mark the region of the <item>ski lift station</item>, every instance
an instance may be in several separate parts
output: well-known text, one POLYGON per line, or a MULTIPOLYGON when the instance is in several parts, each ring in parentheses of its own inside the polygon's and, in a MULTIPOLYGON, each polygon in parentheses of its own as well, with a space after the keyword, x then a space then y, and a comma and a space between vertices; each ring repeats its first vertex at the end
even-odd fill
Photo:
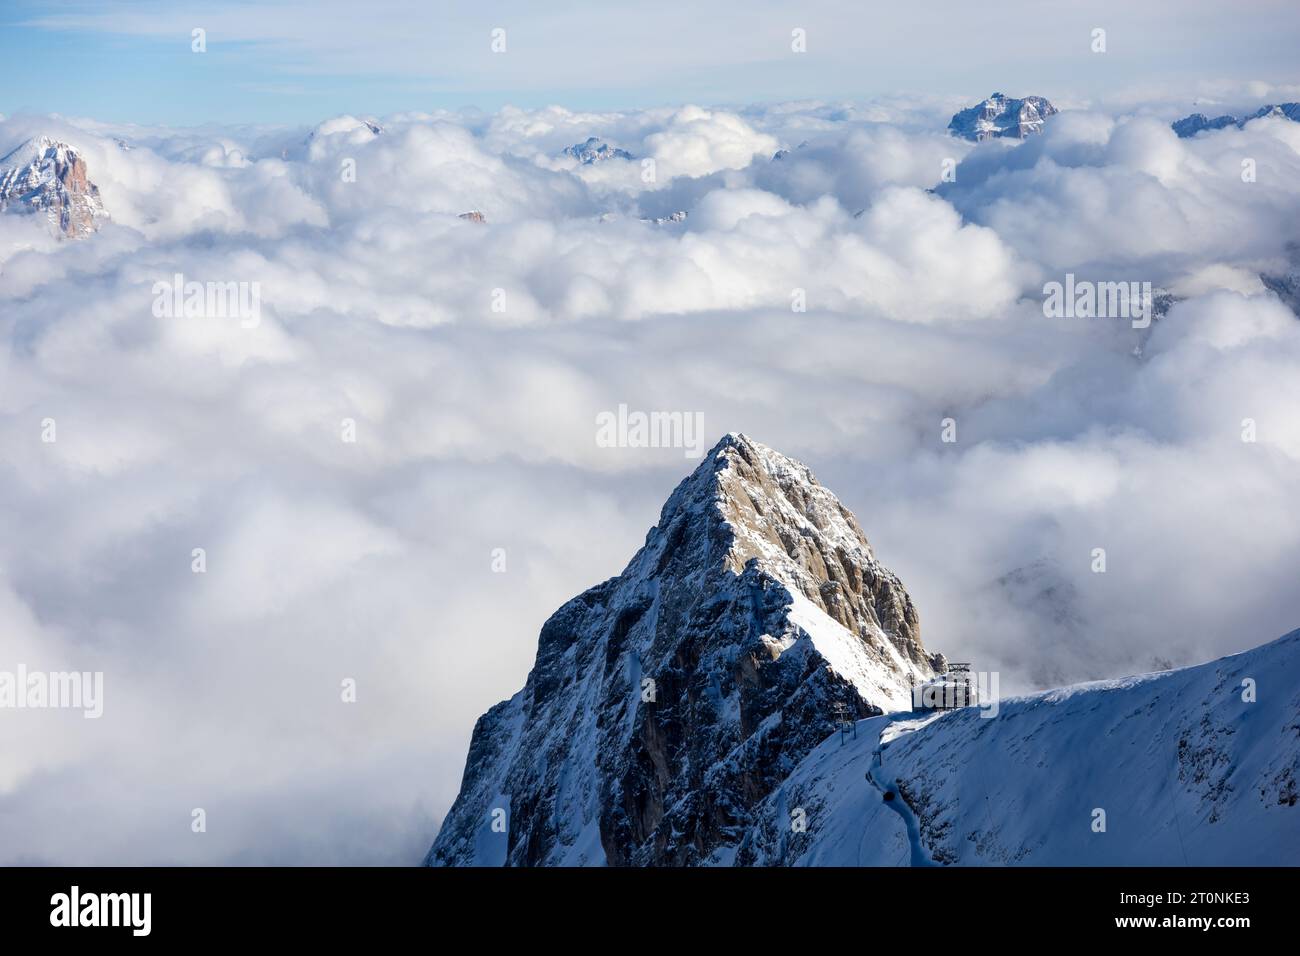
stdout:
POLYGON ((978 704, 978 692, 971 663, 949 663, 947 672, 929 681, 912 685, 912 712, 926 712, 938 710, 949 710, 978 704))

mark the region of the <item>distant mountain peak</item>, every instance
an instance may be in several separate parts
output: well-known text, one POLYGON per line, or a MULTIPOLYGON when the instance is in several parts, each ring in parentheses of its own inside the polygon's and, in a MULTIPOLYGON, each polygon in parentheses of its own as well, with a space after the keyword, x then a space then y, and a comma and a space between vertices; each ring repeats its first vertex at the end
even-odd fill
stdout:
POLYGON ((639 221, 650 223, 657 226, 663 226, 676 225, 685 222, 689 215, 687 211, 683 210, 678 210, 665 217, 641 217, 639 221))
POLYGON ((780 161, 791 155, 794 150, 802 150, 809 146, 807 139, 797 145, 792 151, 790 148, 783 147, 777 150, 773 155, 771 159, 772 162, 780 161))
POLYGON ((634 158, 632 154, 624 149, 613 147, 593 136, 583 142, 566 147, 561 154, 576 159, 581 165, 591 165, 614 159, 630 160, 634 158))
POLYGON ((1060 111, 1049 101, 1042 96, 1028 96, 1021 98, 1010 98, 1000 92, 996 92, 981 103, 957 113, 951 119, 948 129, 954 135, 977 142, 992 138, 1024 138, 1031 134, 1041 132, 1046 119, 1060 111))
POLYGON ((1252 113, 1242 117, 1231 114, 1225 114, 1212 118, 1197 112, 1174 122, 1170 125, 1179 138, 1190 138, 1203 131, 1224 129, 1229 126, 1234 126, 1239 129, 1244 127, 1250 121, 1267 117, 1278 117, 1300 122, 1300 103, 1266 104, 1252 113))
POLYGON ((44 215, 51 226, 60 235, 67 238, 82 238, 94 232, 107 217, 96 185, 89 180, 86 163, 76 148, 64 142, 42 135, 28 140, 0 158, 0 211, 44 215))

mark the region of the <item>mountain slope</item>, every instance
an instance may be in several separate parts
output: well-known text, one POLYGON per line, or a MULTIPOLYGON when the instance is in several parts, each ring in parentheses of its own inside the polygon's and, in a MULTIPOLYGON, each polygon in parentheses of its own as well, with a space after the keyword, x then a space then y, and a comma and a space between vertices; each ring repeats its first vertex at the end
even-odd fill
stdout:
POLYGON ((924 652, 915 608, 897 578, 877 562, 855 519, 803 466, 741 435, 727 435, 673 493, 643 546, 622 574, 567 602, 542 627, 535 664, 524 689, 480 718, 473 734, 461 790, 425 860, 429 865, 696 864, 724 855, 741 840, 753 822, 753 810, 833 728, 836 704, 858 718, 903 707, 912 680, 931 677, 944 663, 924 652))
POLYGON ((1266 645, 1210 663, 1162 673, 1080 685, 1002 701, 995 717, 983 717, 977 707, 916 719, 909 713, 860 721, 856 738, 841 746, 838 735, 825 740, 758 809, 758 823, 736 854, 736 863, 799 865, 913 865, 930 863, 972 865, 1294 865, 1300 862, 1300 630, 1266 645), (807 832, 791 833, 790 809, 803 808, 807 832), (1257 682, 1257 701, 1244 702, 1242 681, 1249 678, 1257 682), (1094 810, 1105 810, 1105 832, 1093 832, 1094 810), (918 837, 908 840, 907 816, 916 819, 918 837), (899 794, 886 803, 878 786, 899 794), (877 737, 884 744, 873 768, 877 737), (864 779, 871 767, 875 785, 864 779))

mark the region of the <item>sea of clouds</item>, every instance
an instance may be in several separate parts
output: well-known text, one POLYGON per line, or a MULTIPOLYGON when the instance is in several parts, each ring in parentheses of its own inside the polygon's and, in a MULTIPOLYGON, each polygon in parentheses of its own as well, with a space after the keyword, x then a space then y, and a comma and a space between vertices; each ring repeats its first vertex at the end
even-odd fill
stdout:
POLYGON ((583 114, 558 108, 383 116, 379 135, 349 116, 308 128, 150 129, 32 116, 0 120, 0 152, 42 133, 80 148, 112 220, 88 240, 56 241, 35 217, 0 215, 0 490, 7 519, 0 540, 0 666, 104 672, 103 718, 36 710, 0 718, 0 863, 417 863, 457 790, 473 720, 524 683, 542 621, 567 598, 623 569, 675 484, 697 463, 678 450, 599 447, 595 418, 618 407, 703 413, 707 444, 737 430, 806 462, 858 517, 881 560, 899 574, 918 605, 926 645, 1000 674, 1004 693, 1187 664, 1261 644, 1299 625, 1300 321, 1258 278, 1295 269, 1287 245, 1300 239, 1300 124, 1274 118, 1179 141, 1163 104, 1062 112, 1039 138, 974 145, 944 133, 953 101, 892 101, 583 114), (1044 318, 1042 286, 1069 273, 1099 281, 1149 281, 1178 300, 1149 330, 1115 319, 1044 318), (261 321, 155 315, 155 282, 258 282, 261 321), (593 135, 636 156, 583 167, 560 151, 593 135), (207 832, 191 833, 192 809, 205 809, 207 832), (192 573, 192 549, 205 549, 207 573, 192 573), (356 680, 357 703, 340 701, 345 678, 356 680), (940 441, 945 418, 956 422, 957 442, 940 441), (342 420, 355 421, 356 442, 341 441, 342 420), (1106 573, 1094 573, 1094 548, 1106 549, 1106 573))

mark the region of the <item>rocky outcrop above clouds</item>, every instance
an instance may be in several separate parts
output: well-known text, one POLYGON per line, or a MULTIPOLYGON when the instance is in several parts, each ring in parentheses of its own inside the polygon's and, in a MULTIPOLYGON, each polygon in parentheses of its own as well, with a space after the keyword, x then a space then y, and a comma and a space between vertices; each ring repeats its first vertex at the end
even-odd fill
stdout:
POLYGON ((992 138, 1012 138, 1023 139, 1032 134, 1041 132, 1047 118, 1059 112, 1051 102, 1040 96, 1029 96, 1017 99, 1008 97, 1001 93, 995 93, 979 104, 959 112, 952 117, 948 129, 954 135, 977 142, 992 138))
POLYGON ((1194 113, 1171 124, 1173 131, 1181 138, 1190 138, 1201 132, 1208 130, 1212 131, 1230 127, 1243 128, 1249 121, 1267 117, 1278 117, 1300 122, 1300 103, 1266 104, 1250 114, 1239 117, 1233 114, 1225 114, 1211 118, 1202 113, 1194 113))
POLYGON ((922 646, 916 609, 897 577, 879 563, 856 520, 805 466, 739 434, 726 436, 672 494, 641 549, 622 574, 581 594, 561 607, 542 628, 535 663, 524 689, 480 718, 472 736, 462 789, 425 861, 431 865, 696 864, 727 859, 752 825, 754 809, 835 726, 837 710, 857 719, 906 706, 911 682, 932 677, 945 663, 922 646))
POLYGON ((0 158, 0 211, 44 216, 54 231, 62 237, 74 239, 82 238, 96 231, 107 218, 97 187, 89 178, 86 162, 79 151, 66 143, 42 136, 29 140, 0 158))
POLYGON ((630 160, 634 158, 630 152, 620 148, 612 147, 593 136, 588 138, 585 142, 572 145, 563 149, 562 154, 577 160, 580 164, 591 165, 613 159, 630 160))

